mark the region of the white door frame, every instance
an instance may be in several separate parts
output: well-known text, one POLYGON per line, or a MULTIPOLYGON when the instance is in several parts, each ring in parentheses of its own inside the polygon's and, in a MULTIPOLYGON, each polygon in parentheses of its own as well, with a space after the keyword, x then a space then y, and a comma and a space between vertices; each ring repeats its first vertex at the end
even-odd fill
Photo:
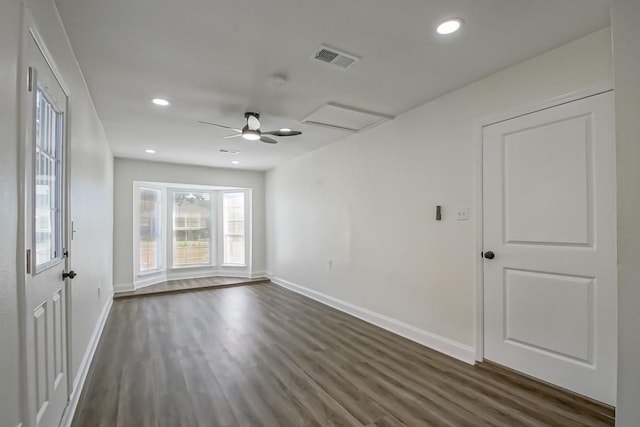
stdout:
POLYGON ((585 98, 614 90, 611 82, 593 86, 585 89, 572 92, 541 102, 520 107, 476 121, 474 128, 474 150, 475 168, 474 172, 475 184, 474 188, 475 226, 474 278, 475 318, 475 347, 476 351, 475 360, 481 362, 484 358, 484 259, 480 256, 484 246, 483 221, 483 128, 494 124, 585 98))
MULTIPOLYGON (((27 271, 26 248, 31 247, 31 242, 27 240, 25 234, 28 223, 27 201, 33 191, 26 186, 28 174, 32 172, 26 168, 26 142, 28 121, 26 107, 28 100, 29 44, 32 37, 66 96, 66 107, 63 157, 65 180, 63 191, 65 234, 63 244, 64 250, 69 250, 72 237, 70 206, 70 161, 71 97, 70 92, 62 76, 44 39, 39 32, 26 2, 22 0, 22 22, 19 57, 18 103, 19 117, 18 148, 18 175, 20 184, 18 188, 18 228, 17 263, 18 273, 16 283, 17 288, 20 347, 20 411, 23 425, 29 426, 30 420, 26 357, 26 316, 28 315, 26 289, 27 271)), ((73 392, 73 377, 71 368, 72 330, 71 314, 72 304, 69 280, 65 282, 66 332, 67 402, 73 392)), ((65 257, 65 271, 71 270, 70 257, 65 257)))

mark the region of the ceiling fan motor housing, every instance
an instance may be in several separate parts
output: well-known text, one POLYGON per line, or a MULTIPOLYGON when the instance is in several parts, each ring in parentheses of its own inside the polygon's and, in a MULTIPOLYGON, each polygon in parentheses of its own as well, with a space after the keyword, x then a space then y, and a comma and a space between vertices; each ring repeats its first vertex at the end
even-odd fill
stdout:
POLYGON ((261 125, 259 119, 260 115, 258 113, 250 112, 246 112, 245 115, 246 125, 245 127, 254 131, 258 131, 259 133, 261 125))
POLYGON ((276 144, 278 141, 266 135, 281 136, 296 136, 301 134, 302 132, 289 129, 285 129, 263 132, 260 130, 261 124, 259 120, 260 114, 253 112, 245 112, 244 115, 246 122, 245 126, 241 130, 229 126, 213 123, 201 121, 200 123, 206 124, 233 130, 238 133, 225 138, 240 136, 247 140, 255 141, 259 140, 265 143, 276 144))

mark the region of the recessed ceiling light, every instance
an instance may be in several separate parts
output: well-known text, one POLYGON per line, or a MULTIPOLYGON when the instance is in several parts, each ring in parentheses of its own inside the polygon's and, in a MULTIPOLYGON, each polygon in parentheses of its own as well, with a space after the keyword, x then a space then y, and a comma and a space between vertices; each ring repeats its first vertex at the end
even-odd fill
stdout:
POLYGON ((161 106, 169 106, 170 104, 168 100, 161 98, 155 98, 151 101, 155 104, 161 106))
POLYGON ((241 163, 238 161, 232 161, 231 163, 235 165, 237 165, 241 163))
POLYGON ((155 154, 156 152, 155 150, 151 149, 146 149, 145 152, 149 154, 155 154))
POLYGON ((453 33, 457 31, 461 28, 463 24, 463 20, 459 18, 449 18, 444 21, 438 25, 437 30, 438 33, 444 35, 453 33))
POLYGON ((288 128, 281 128, 280 131, 283 132, 291 132, 292 130, 288 128))

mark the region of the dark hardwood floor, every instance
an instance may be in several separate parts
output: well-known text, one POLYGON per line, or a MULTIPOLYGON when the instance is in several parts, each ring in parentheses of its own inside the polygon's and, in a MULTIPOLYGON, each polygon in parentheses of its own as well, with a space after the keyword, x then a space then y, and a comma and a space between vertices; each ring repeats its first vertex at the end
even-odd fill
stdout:
POLYGON ((613 410, 506 370, 485 364, 475 367, 465 364, 272 284, 244 286, 115 301, 93 363, 73 422, 73 426, 279 426, 595 426, 613 425, 613 410))

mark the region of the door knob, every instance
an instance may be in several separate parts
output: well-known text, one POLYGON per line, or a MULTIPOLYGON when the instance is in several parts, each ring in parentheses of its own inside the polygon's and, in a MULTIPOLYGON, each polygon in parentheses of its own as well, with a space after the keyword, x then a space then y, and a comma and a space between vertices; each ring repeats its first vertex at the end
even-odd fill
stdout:
POLYGON ((63 272, 62 275, 62 280, 66 280, 66 278, 74 279, 77 275, 72 269, 69 273, 63 272))
POLYGON ((487 251, 483 253, 485 258, 490 260, 495 258, 495 255, 493 251, 487 251))

